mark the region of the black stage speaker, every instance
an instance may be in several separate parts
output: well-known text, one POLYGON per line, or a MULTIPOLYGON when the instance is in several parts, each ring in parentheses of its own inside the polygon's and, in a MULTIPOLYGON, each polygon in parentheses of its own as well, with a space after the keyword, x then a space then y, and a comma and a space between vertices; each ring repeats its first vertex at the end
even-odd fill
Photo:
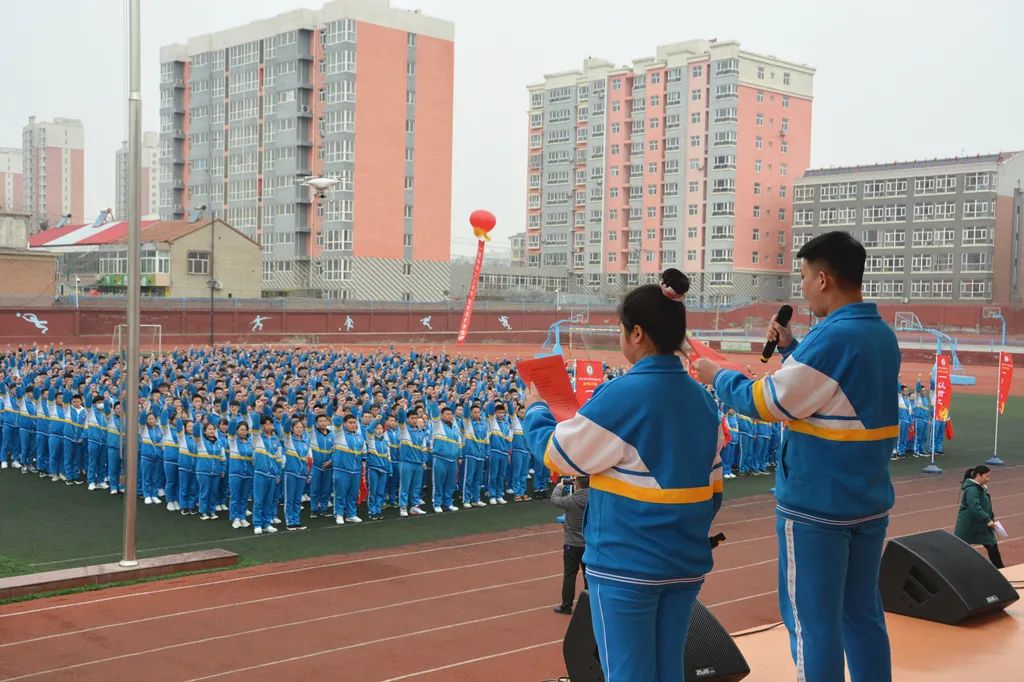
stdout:
POLYGON ((884 609, 889 612, 952 625, 980 615, 1004 609, 1019 598, 1016 591, 999 571, 969 545, 945 531, 937 530, 890 539, 886 547, 881 562, 879 584, 884 609))
MULTIPOLYGON (((684 655, 685 681, 690 682, 737 682, 750 674, 750 668, 731 637, 707 609, 698 600, 692 613, 684 655)), ((578 600, 563 643, 563 654, 568 676, 571 682, 604 682, 592 625, 588 591, 583 591, 578 600)))

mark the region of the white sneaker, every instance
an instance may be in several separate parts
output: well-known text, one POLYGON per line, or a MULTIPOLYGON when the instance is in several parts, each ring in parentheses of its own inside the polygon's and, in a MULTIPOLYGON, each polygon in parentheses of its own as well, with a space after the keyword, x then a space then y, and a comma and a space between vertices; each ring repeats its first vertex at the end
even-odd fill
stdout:
POLYGON ((219 516, 215 513, 211 514, 210 514, 209 518, 212 520, 215 520, 219 518, 219 516))
POLYGON ((498 503, 497 498, 494 498, 492 497, 489 502, 490 505, 497 505, 498 503))
POLYGON ((111 490, 110 489, 110 495, 117 495, 118 493, 119 492, 115 489, 111 490))
POLYGON ((469 509, 472 507, 472 503, 466 502, 463 504, 463 508, 465 509, 469 509))
POLYGON ((502 497, 503 498, 498 498, 498 503, 502 505, 508 504, 506 499, 502 497))
POLYGON ((514 494, 514 493, 513 489, 509 488, 504 492, 507 494, 514 494))
POLYGON ((51 481, 55 482, 59 480, 59 477, 56 475, 52 475, 50 478, 51 481))
POLYGON ((145 497, 144 500, 144 504, 149 505, 151 505, 153 502, 151 497, 145 497))
POLYGON ((245 520, 240 520, 240 526, 243 528, 247 528, 251 526, 250 522, 249 522, 245 520))
POLYGON ((175 501, 174 504, 175 511, 180 511, 181 509, 180 502, 175 501))
POLYGON ((0 469, 6 469, 8 468, 8 464, 7 461, 2 461, 4 462, 0 462, 0 469))
POLYGON ((310 497, 308 495, 304 494, 302 497, 302 502, 308 502, 310 501, 310 497))
POLYGON ((273 527, 274 526, 269 526, 264 528, 264 531, 268 533, 274 533, 278 532, 278 529, 273 527))
POLYGON ((97 488, 100 489, 105 489, 103 490, 109 489, 109 484, 106 482, 102 482, 104 483, 97 484, 97 488))
POLYGON ((356 516, 353 516, 345 518, 345 521, 349 523, 361 523, 362 521, 361 517, 356 516))
POLYGON ((173 502, 169 502, 168 504, 167 502, 166 509, 169 511, 174 511, 174 504, 173 502))
POLYGON ((531 476, 535 473, 535 470, 532 468, 530 468, 528 472, 531 476))
POLYGON ((257 535, 259 535, 263 533, 263 529, 259 527, 256 527, 254 530, 254 534, 257 535))
POLYGON ((200 515, 200 520, 204 521, 208 520, 212 517, 204 513, 200 515))
POLYGON ((252 515, 252 511, 250 510, 246 510, 246 515, 247 517, 251 517, 252 515))
POLYGON ((165 492, 164 489, 158 489, 157 494, 158 497, 163 497, 165 496, 165 492))
POLYGON ((458 510, 458 507, 453 504, 448 507, 448 511, 453 511, 453 512, 458 510))
POLYGON ((399 516, 401 517, 405 517, 409 516, 409 511, 405 508, 400 508, 399 512, 399 516))
POLYGON ((93 483, 89 483, 87 488, 89 491, 93 491, 96 490, 96 485, 93 483))
POLYGON ((21 463, 17 461, 12 461, 11 466, 15 469, 19 469, 22 467, 21 463))
POLYGON ((434 513, 441 514, 443 511, 442 507, 438 506, 435 506, 433 509, 434 513))
POLYGON ((335 523, 338 525, 344 525, 345 522, 343 516, 339 515, 335 515, 335 523))
POLYGON ((281 523, 281 519, 276 517, 271 521, 271 524, 279 524, 281 523))
POLYGON ((419 507, 417 506, 413 506, 415 507, 410 508, 409 513, 412 515, 423 515, 427 513, 419 507))
POLYGON ((241 521, 237 518, 232 521, 232 527, 233 529, 237 529, 241 527, 241 521))
POLYGON ((479 501, 474 502, 472 506, 479 507, 483 507, 488 506, 484 502, 477 500, 479 501))

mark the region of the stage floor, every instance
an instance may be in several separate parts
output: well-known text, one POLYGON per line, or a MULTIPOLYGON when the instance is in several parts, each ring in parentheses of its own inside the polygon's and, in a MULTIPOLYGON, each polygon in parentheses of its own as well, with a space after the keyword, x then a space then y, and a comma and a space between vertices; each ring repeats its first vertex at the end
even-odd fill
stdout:
MULTIPOLYGON (((1024 658, 1024 600, 1019 600, 1002 613, 977 619, 960 626, 950 626, 893 614, 886 617, 893 653, 893 679, 899 682, 960 682, 971 679, 1004 681, 1024 679, 1021 669, 1024 658)), ((796 674, 789 651, 788 633, 783 626, 771 630, 743 636, 736 640, 752 670, 746 682, 776 682, 796 679, 796 674)), ((1003 570, 1004 575, 1013 582, 1024 581, 1024 563, 1003 570)))

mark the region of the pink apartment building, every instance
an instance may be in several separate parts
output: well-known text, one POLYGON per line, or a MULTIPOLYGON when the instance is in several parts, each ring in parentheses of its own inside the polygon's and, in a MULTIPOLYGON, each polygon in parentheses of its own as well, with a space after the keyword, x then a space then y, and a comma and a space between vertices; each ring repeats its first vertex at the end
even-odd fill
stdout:
POLYGON ((65 215, 70 214, 73 223, 84 222, 84 130, 80 120, 56 117, 52 122, 37 122, 34 115, 23 129, 22 166, 22 184, 23 210, 32 215, 31 228, 34 232, 42 224, 53 226, 65 215))
POLYGON ((24 200, 23 191, 22 153, 21 148, 0 148, 0 209, 7 211, 21 212, 24 200))
POLYGON ((692 275, 691 301, 709 304, 788 298, 792 183, 809 166, 813 68, 742 50, 737 42, 695 40, 658 47, 656 56, 634 60, 631 66, 617 67, 606 61, 587 58, 582 70, 546 75, 544 82, 530 87, 526 262, 531 267, 566 267, 577 282, 611 295, 640 282, 655 281, 663 268, 677 267, 692 275))
POLYGON ((390 6, 388 0, 337 0, 317 10, 298 10, 161 48, 160 212, 162 219, 184 219, 191 210, 205 205, 208 215, 220 217, 261 245, 264 292, 353 300, 439 300, 450 288, 451 189, 453 105, 454 27, 448 22, 390 6), (341 181, 321 200, 297 183, 310 176, 331 176, 341 181))

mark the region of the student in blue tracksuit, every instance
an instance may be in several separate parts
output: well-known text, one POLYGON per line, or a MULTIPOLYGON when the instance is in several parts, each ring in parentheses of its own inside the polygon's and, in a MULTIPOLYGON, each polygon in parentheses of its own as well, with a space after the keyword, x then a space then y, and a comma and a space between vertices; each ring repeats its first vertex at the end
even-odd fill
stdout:
POLYGON ((948 420, 944 420, 937 418, 932 421, 933 440, 932 445, 935 454, 940 455, 944 454, 944 445, 946 426, 948 420))
POLYGON ((177 502, 181 515, 195 515, 198 511, 198 482, 196 472, 197 463, 198 459, 194 433, 194 422, 190 419, 184 421, 180 418, 175 421, 175 428, 178 432, 178 497, 177 502))
POLYGON ((701 359, 694 365, 702 380, 712 384, 719 399, 742 413, 773 421, 788 420, 789 427, 776 475, 777 520, 780 611, 789 631, 798 680, 809 682, 837 682, 844 679, 844 654, 853 682, 888 682, 892 679, 889 644, 878 587, 879 566, 894 495, 888 465, 899 430, 897 400, 891 389, 898 384, 900 353, 894 333, 879 315, 875 304, 862 302, 861 288, 866 252, 859 242, 846 232, 828 232, 812 239, 800 249, 803 294, 819 322, 798 345, 789 330, 773 321, 768 338, 776 340, 784 360, 781 370, 755 381, 701 359))
POLYGON ((389 415, 384 423, 385 429, 385 437, 388 443, 391 466, 386 485, 386 506, 398 507, 398 499, 400 479, 400 469, 399 452, 401 440, 396 416, 389 415))
POLYGON ((489 424, 481 415, 481 409, 479 405, 473 405, 469 411, 469 417, 464 421, 463 444, 463 469, 462 492, 463 508, 487 506, 480 498, 483 485, 483 474, 489 446, 489 424))
POLYGON ((436 404, 431 403, 432 432, 431 436, 432 468, 432 499, 434 513, 442 513, 445 509, 456 512, 453 496, 457 479, 457 462, 463 446, 461 433, 454 421, 454 413, 450 407, 437 408, 436 404))
POLYGON ((730 441, 725 447, 722 452, 721 457, 723 465, 723 478, 730 479, 737 477, 734 471, 738 469, 740 445, 739 440, 739 420, 734 410, 730 408, 725 416, 726 424, 729 430, 730 437, 730 441))
POLYGON ((330 468, 333 473, 335 522, 339 525, 346 523, 359 523, 363 520, 356 514, 363 466, 367 452, 367 444, 355 415, 350 413, 343 416, 335 416, 335 438, 330 468))
POLYGON ((34 402, 28 394, 27 389, 21 385, 18 389, 19 405, 19 434, 22 460, 21 465, 22 474, 35 471, 35 430, 36 426, 35 411, 36 407, 34 402))
POLYGON ((643 285, 627 294, 620 307, 620 348, 634 367, 624 376, 601 384, 575 417, 558 424, 533 387, 527 388, 525 430, 531 449, 544 450, 546 466, 563 475, 590 475, 590 490, 584 531, 586 548, 583 560, 589 585, 594 630, 604 676, 609 682, 683 682, 683 654, 691 612, 705 575, 713 568, 707 532, 721 502, 722 482, 718 453, 723 438, 716 405, 706 390, 689 377, 677 355, 685 337, 685 308, 681 302, 689 283, 679 270, 667 270, 662 285, 643 285))
POLYGON ((166 510, 171 511, 180 511, 179 468, 179 454, 181 447, 178 441, 178 430, 173 422, 177 417, 174 406, 169 404, 159 413, 160 420, 162 464, 164 473, 164 489, 167 501, 166 510))
POLYGON ((48 465, 51 481, 66 480, 64 469, 64 454, 65 426, 68 421, 67 417, 68 407, 64 403, 64 397, 55 383, 49 388, 47 401, 43 404, 48 426, 47 434, 48 434, 47 442, 49 458, 48 465))
POLYGON ((385 496, 386 483, 391 470, 390 451, 390 446, 385 434, 384 426, 378 418, 372 425, 372 434, 367 442, 367 487, 368 495, 367 499, 368 515, 371 521, 381 520, 385 496))
POLYGON ((8 469, 8 456, 15 466, 19 465, 20 458, 19 454, 20 442, 18 435, 18 411, 16 405, 16 383, 9 387, 0 380, 0 410, 2 410, 2 429, 0 429, 0 468, 8 469))
POLYGON ((915 433, 914 442, 914 451, 919 456, 927 456, 931 454, 932 450, 928 439, 934 437, 931 432, 933 411, 930 397, 927 388, 920 387, 913 400, 913 417, 915 433))
POLYGON ((285 457, 280 440, 275 433, 274 419, 270 416, 266 415, 259 418, 260 430, 252 435, 254 452, 253 458, 254 476, 253 505, 253 520, 254 532, 256 535, 278 532, 272 524, 276 511, 276 488, 283 476, 285 457))
POLYGON ((331 469, 331 460, 334 450, 335 434, 327 414, 320 414, 315 417, 312 432, 310 436, 310 448, 312 456, 312 460, 310 487, 310 518, 316 518, 327 515, 333 486, 333 479, 331 469))
POLYGON ((197 423, 193 429, 196 452, 196 474, 198 485, 198 506, 201 520, 214 520, 218 518, 216 511, 217 501, 216 496, 215 480, 221 478, 224 474, 224 454, 217 433, 217 428, 213 422, 208 422, 203 426, 197 423))
POLYGON ((106 477, 107 461, 106 442, 107 438, 106 427, 107 418, 103 411, 104 398, 96 395, 87 411, 86 423, 87 443, 87 481, 89 490, 107 489, 108 485, 105 481, 106 477))
POLYGON ((399 451, 400 469, 399 512, 400 517, 426 514, 420 506, 422 502, 423 474, 430 449, 430 438, 429 431, 424 425, 423 418, 415 412, 407 413, 403 403, 398 410, 399 433, 401 438, 399 451))
POLYGON ((122 494, 126 491, 122 479, 123 443, 125 435, 124 418, 120 402, 108 402, 103 406, 107 418, 106 437, 106 450, 107 462, 106 473, 111 495, 122 494))
POLYGON ((302 499, 309 473, 308 462, 310 442, 309 435, 305 433, 305 418, 295 416, 291 420, 291 431, 281 438, 285 453, 284 482, 285 518, 286 530, 291 531, 303 530, 307 528, 301 522, 302 499))
POLYGON ((33 389, 32 398, 35 405, 35 431, 36 435, 35 442, 36 467, 39 478, 45 478, 49 476, 49 447, 48 447, 50 424, 47 412, 46 402, 43 397, 42 388, 38 386, 33 389))
POLYGON ((903 458, 906 457, 908 446, 910 442, 909 436, 911 424, 911 418, 913 406, 912 402, 909 396, 909 388, 901 385, 897 399, 898 409, 899 432, 895 452, 895 457, 903 458))
POLYGON ((139 455, 141 459, 140 480, 145 504, 159 504, 157 468, 162 468, 162 446, 163 434, 160 429, 155 415, 150 412, 150 406, 147 400, 139 415, 139 436, 140 444, 139 455))
POLYGON ((739 440, 739 446, 738 469, 741 474, 749 474, 756 470, 755 433, 755 426, 753 420, 745 415, 738 414, 739 440))
POLYGON ((515 502, 527 501, 527 486, 531 457, 525 438, 522 426, 521 419, 525 418, 525 406, 517 405, 512 415, 511 424, 512 441, 511 446, 511 485, 515 502))
POLYGON ((486 408, 489 426, 489 438, 487 487, 491 505, 507 503, 505 496, 505 481, 508 475, 511 452, 512 437, 511 426, 505 406, 500 403, 487 403, 486 408))
POLYGON ((229 516, 234 529, 251 527, 247 518, 247 508, 253 485, 253 459, 254 445, 249 433, 249 423, 243 419, 234 421, 230 424, 228 444, 228 477, 230 492, 229 516))

